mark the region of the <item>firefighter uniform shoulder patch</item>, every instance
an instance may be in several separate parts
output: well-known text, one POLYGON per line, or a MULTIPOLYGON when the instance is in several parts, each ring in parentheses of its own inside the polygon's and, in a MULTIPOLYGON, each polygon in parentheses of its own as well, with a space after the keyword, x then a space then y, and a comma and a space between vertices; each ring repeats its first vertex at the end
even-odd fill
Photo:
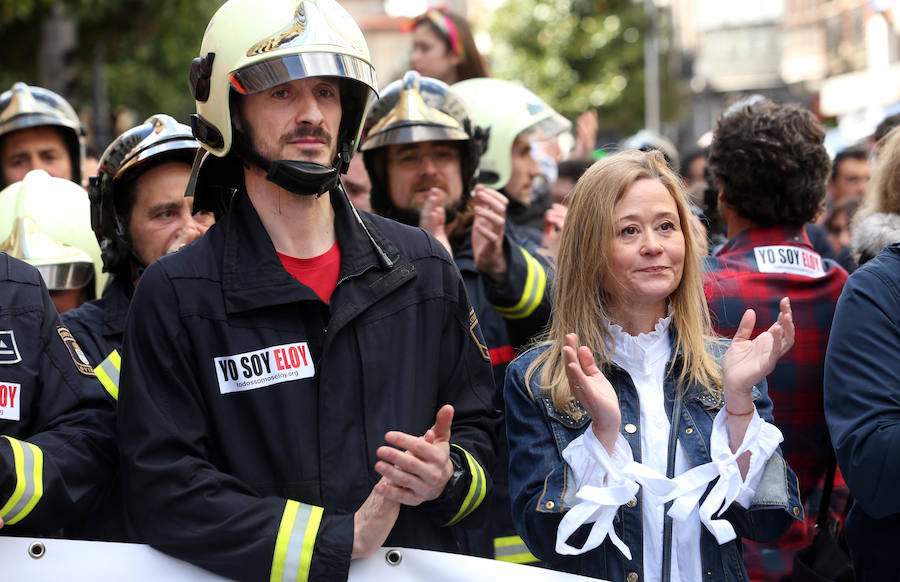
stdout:
POLYGON ((475 332, 478 327, 478 319, 473 308, 470 308, 470 319, 469 332, 482 354, 483 358, 489 362, 491 361, 490 353, 487 347, 480 338, 480 334, 475 332))
POLYGON ((76 367, 81 374, 92 377, 95 376, 93 369, 84 353, 81 349, 77 342, 68 329, 64 327, 58 327, 57 331, 60 337, 67 349, 76 367))

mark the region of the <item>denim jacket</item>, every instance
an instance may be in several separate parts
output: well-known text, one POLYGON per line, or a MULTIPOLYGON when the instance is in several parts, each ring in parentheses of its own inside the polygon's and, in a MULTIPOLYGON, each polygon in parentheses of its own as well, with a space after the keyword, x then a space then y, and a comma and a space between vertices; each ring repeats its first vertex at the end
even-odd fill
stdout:
MULTIPOLYGON (((589 426, 591 419, 577 402, 567 411, 556 410, 548 394, 542 394, 538 383, 539 369, 528 390, 525 383, 526 371, 533 360, 548 347, 540 346, 523 354, 509 365, 505 381, 506 424, 510 448, 510 489, 514 522, 519 533, 534 555, 558 570, 620 582, 644 581, 642 541, 642 503, 640 494, 619 509, 614 522, 615 531, 631 550, 632 559, 628 561, 608 539, 597 549, 575 556, 562 556, 555 552, 557 529, 564 513, 577 503, 573 474, 562 457, 562 451, 589 426)), ((784 533, 793 519, 804 519, 796 477, 777 450, 770 458, 749 510, 735 504, 722 515, 735 527, 738 539, 720 545, 709 531, 703 528, 700 541, 703 581, 748 581, 741 553, 741 536, 758 541, 770 541, 784 533)), ((691 466, 697 466, 710 461, 710 438, 714 417, 722 406, 700 386, 692 385, 685 390, 679 420, 672 422, 677 376, 667 372, 664 383, 666 412, 691 466)), ((618 394, 622 418, 622 434, 631 447, 636 463, 641 461, 640 417, 638 396, 631 377, 620 367, 610 363, 602 370, 618 394)), ((762 420, 772 422, 772 406, 764 380, 754 390, 755 405, 762 420)), ((577 531, 568 542, 575 546, 582 546, 589 531, 589 523, 577 531)))

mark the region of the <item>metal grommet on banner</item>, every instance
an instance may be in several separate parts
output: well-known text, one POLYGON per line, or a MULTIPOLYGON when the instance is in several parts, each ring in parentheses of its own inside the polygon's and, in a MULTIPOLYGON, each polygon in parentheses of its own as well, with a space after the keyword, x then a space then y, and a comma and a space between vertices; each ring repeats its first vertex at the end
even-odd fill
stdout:
POLYGON ((46 553, 46 548, 44 544, 39 541, 35 541, 30 544, 28 548, 28 554, 31 558, 35 559, 39 559, 43 557, 46 553))
POLYGON ((391 566, 398 566, 402 561, 403 556, 401 551, 396 549, 392 549, 387 552, 385 556, 386 562, 391 566))

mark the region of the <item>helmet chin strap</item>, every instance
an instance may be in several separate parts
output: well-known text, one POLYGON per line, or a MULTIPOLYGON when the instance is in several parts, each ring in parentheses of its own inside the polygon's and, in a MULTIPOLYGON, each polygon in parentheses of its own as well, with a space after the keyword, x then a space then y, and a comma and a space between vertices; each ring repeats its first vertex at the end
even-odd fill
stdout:
POLYGON ((257 166, 265 172, 267 180, 288 191, 300 195, 311 195, 320 196, 334 188, 339 181, 341 170, 345 166, 344 159, 349 163, 349 145, 345 143, 340 143, 340 150, 336 160, 335 166, 331 167, 312 162, 292 160, 270 160, 261 155, 249 142, 243 132, 235 130, 233 146, 239 156, 247 162, 257 166))
POLYGON ((339 182, 339 171, 333 167, 327 167, 316 163, 290 160, 276 160, 270 162, 266 177, 269 181, 290 192, 301 195, 314 195, 319 196, 329 191, 339 182))

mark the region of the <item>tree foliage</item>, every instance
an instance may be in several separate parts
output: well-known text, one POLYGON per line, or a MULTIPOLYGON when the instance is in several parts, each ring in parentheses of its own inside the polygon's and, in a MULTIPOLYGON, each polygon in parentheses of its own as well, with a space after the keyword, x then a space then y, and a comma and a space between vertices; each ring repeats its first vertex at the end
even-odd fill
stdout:
MULTIPOLYGON (((99 58, 111 112, 123 107, 135 110, 140 120, 153 113, 166 112, 184 121, 195 106, 188 90, 188 75, 191 59, 197 56, 204 29, 221 0, 195 0, 187 3, 177 0, 58 0, 65 15, 73 18, 77 25, 77 45, 71 65, 77 72, 75 86, 67 97, 78 107, 91 103, 94 63, 99 58)), ((4 91, 16 81, 38 84, 38 53, 42 42, 41 25, 50 15, 54 0, 0 0, 0 36, 3 40, 4 57, 0 72, 0 86, 4 91)))
MULTIPOLYGON (((644 41, 647 24, 643 3, 632 0, 506 0, 493 16, 491 69, 499 77, 519 80, 567 117, 574 118, 583 111, 593 108, 598 110, 601 132, 633 133, 644 126, 644 41)), ((663 96, 673 84, 665 75, 666 61, 664 54, 661 60, 661 73, 664 79, 663 96)), ((663 114, 672 113, 663 97, 663 114)))

